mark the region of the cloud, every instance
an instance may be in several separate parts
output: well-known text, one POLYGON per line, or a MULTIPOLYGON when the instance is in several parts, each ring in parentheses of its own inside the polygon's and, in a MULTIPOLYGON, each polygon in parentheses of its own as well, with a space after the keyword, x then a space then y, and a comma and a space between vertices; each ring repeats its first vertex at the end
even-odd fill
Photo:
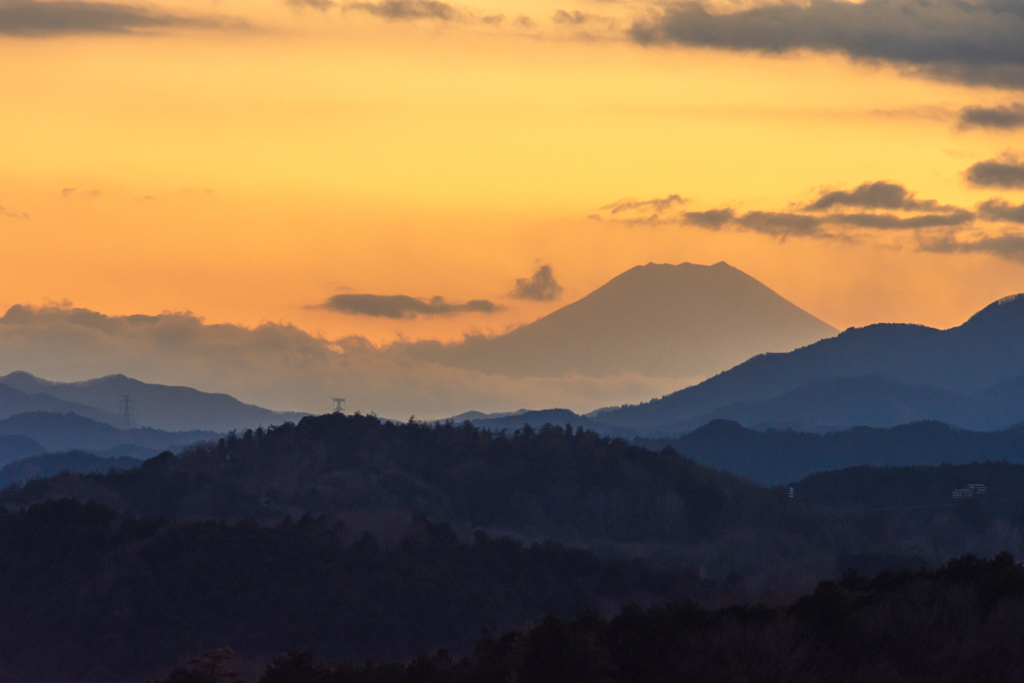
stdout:
POLYGON ((946 235, 939 238, 921 241, 918 248, 922 251, 938 253, 985 253, 1021 263, 1024 263, 1024 234, 1016 232, 1008 232, 995 236, 984 236, 977 239, 966 241, 959 241, 952 235, 946 235))
POLYGON ((987 84, 1014 88, 1024 86, 1024 50, 1020 36, 1024 35, 1024 4, 1016 0, 867 0, 858 3, 841 0, 813 0, 808 3, 787 2, 756 6, 733 12, 712 11, 709 4, 693 1, 671 3, 653 17, 636 21, 628 32, 633 41, 645 45, 677 45, 775 53, 803 50, 844 54, 853 59, 889 62, 937 78, 973 84, 987 84))
POLYGON ((958 209, 949 213, 935 214, 925 214, 909 217, 902 217, 891 214, 872 214, 868 213, 850 214, 833 214, 823 218, 823 222, 864 228, 883 229, 919 229, 924 228, 965 226, 975 219, 975 213, 966 210, 958 209))
POLYGON ((1017 206, 1011 205, 1001 199, 992 199, 981 203, 978 207, 978 215, 989 221, 1007 221, 1019 223, 1024 223, 1024 204, 1017 206))
POLYGON ((967 169, 965 176, 969 183, 978 186, 987 187, 1020 188, 1024 187, 1024 164, 1014 155, 1004 155, 1000 160, 994 159, 976 163, 967 169))
POLYGON ((0 218, 8 218, 30 220, 30 218, 28 214, 24 212, 9 211, 2 206, 0 206, 0 218))
POLYGON ((564 289, 555 279, 550 265, 543 265, 529 278, 521 278, 516 280, 516 284, 509 296, 516 299, 536 301, 551 301, 559 297, 564 289))
POLYGON ((145 7, 105 2, 84 2, 77 0, 55 0, 42 2, 35 0, 0 0, 0 35, 27 37, 44 37, 69 34, 134 34, 169 28, 241 29, 248 27, 243 20, 231 18, 206 16, 182 16, 145 7))
POLYGON ((347 314, 400 319, 410 319, 420 316, 449 315, 469 312, 492 313, 503 309, 489 300, 472 300, 463 304, 455 304, 447 302, 440 296, 436 296, 429 300, 425 300, 403 295, 343 294, 337 294, 322 304, 313 307, 347 314))
POLYGON ((555 23, 573 25, 580 25, 587 22, 589 15, 577 10, 570 12, 559 9, 554 14, 551 20, 555 23))
POLYGON ((120 372, 147 382, 191 386, 204 391, 223 392, 271 409, 328 412, 332 407, 331 396, 347 396, 349 409, 403 419, 412 414, 425 419, 443 418, 473 409, 489 412, 560 406, 583 412, 608 405, 635 403, 673 391, 698 378, 652 378, 626 374, 602 379, 576 376, 541 378, 510 378, 436 364, 379 348, 359 337, 332 342, 286 324, 264 324, 254 328, 225 324, 207 324, 192 313, 112 316, 66 304, 41 307, 13 306, 0 319, 0 375, 20 369, 54 381, 76 381, 120 372))
POLYGON ((820 218, 796 213, 753 211, 735 219, 735 223, 742 228, 756 232, 776 236, 814 236, 819 234, 819 228, 822 222, 820 218))
POLYGON ((337 3, 332 0, 285 0, 288 5, 298 9, 303 9, 307 7, 315 9, 324 12, 337 6, 337 3))
POLYGON ((975 128, 991 128, 1008 130, 1024 126, 1024 105, 1017 103, 989 108, 981 107, 966 107, 960 111, 958 128, 962 129, 975 128))
POLYGON ((706 229, 715 230, 719 230, 725 225, 732 222, 735 217, 735 213, 732 209, 726 208, 724 209, 717 209, 695 212, 686 212, 682 214, 683 220, 686 224, 706 229))
POLYGON ((934 201, 919 201, 914 198, 914 193, 910 192, 902 185, 883 181, 862 184, 852 191, 835 191, 823 193, 819 199, 805 208, 811 211, 823 211, 836 206, 850 206, 873 209, 933 210, 941 207, 934 201))
POLYGON ((376 16, 391 20, 436 19, 444 21, 452 21, 462 19, 463 15, 451 5, 437 0, 383 0, 377 3, 365 2, 358 2, 347 4, 344 8, 364 11, 376 16))
POLYGON ((641 211, 646 210, 663 211, 684 203, 688 201, 677 194, 672 194, 664 198, 639 201, 633 200, 623 200, 601 207, 601 210, 607 211, 612 215, 628 211, 641 211))
POLYGON ((529 16, 525 15, 518 15, 515 20, 515 24, 520 27, 526 29, 533 29, 537 27, 537 24, 529 16))

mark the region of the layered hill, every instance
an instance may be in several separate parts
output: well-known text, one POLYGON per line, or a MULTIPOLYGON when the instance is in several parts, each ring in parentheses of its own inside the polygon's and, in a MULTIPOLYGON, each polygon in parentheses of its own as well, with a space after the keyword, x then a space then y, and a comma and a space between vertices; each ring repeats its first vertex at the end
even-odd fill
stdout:
POLYGON ((119 408, 124 397, 131 396, 133 424, 168 431, 202 430, 220 432, 300 420, 304 413, 280 412, 244 403, 227 394, 203 392, 189 387, 150 384, 118 374, 90 380, 68 383, 47 381, 25 372, 14 372, 0 378, 0 417, 31 411, 71 412, 111 424, 122 426, 119 408))
POLYGON ((965 427, 996 428, 1024 420, 1024 344, 1024 295, 1016 295, 991 304, 959 326, 944 331, 919 325, 881 324, 852 329, 791 352, 760 354, 699 384, 643 404, 598 411, 590 417, 608 425, 649 433, 679 434, 716 418, 735 419, 748 426, 822 426, 840 428, 864 424, 886 426, 913 419, 938 419, 965 427))
POLYGON ((601 377, 630 373, 643 375, 686 378, 705 377, 760 353, 788 351, 834 335, 838 331, 784 299, 763 284, 723 262, 710 266, 690 264, 671 265, 650 263, 630 269, 588 295, 532 323, 494 338, 471 337, 458 344, 423 342, 403 347, 410 355, 447 365, 512 376, 560 376, 570 374, 601 377))
MULTIPOLYGON (((31 389, 23 390, 9 384, 4 383, 5 378, 0 378, 0 419, 23 413, 40 411, 44 412, 65 413, 72 412, 94 420, 114 424, 118 419, 117 415, 111 410, 107 410, 75 401, 61 399, 54 395, 46 393, 39 393, 31 389)), ((118 406, 115 401, 112 407, 118 406)), ((13 373, 17 375, 28 373, 13 373)))
POLYGON ((152 455, 165 449, 179 449, 200 441, 214 440, 222 436, 217 432, 197 430, 173 432, 148 428, 124 430, 71 413, 30 412, 13 416, 0 421, 0 437, 19 437, 27 451, 33 450, 30 442, 34 442, 47 451, 73 450, 106 451, 124 446, 133 446, 142 449, 142 454, 152 455))

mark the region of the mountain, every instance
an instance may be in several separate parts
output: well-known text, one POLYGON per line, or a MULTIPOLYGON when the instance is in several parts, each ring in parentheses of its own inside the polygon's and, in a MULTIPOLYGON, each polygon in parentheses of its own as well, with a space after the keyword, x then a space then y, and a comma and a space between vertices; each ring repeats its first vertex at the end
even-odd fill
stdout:
POLYGON ((304 413, 278 412, 244 403, 226 394, 203 392, 189 387, 149 384, 119 374, 85 381, 65 383, 48 381, 24 372, 14 372, 0 378, 0 411, 3 405, 3 392, 8 388, 39 396, 40 405, 16 412, 43 410, 51 412, 72 412, 122 427, 121 407, 124 396, 131 396, 133 424, 171 431, 202 430, 220 432, 300 420, 304 413), (56 400, 75 403, 75 407, 61 406, 56 400))
POLYGON ((563 426, 568 424, 574 429, 581 428, 605 435, 629 438, 637 436, 634 431, 604 424, 597 420, 579 415, 567 409, 548 409, 546 410, 522 410, 511 413, 486 414, 477 412, 465 413, 452 419, 457 425, 468 420, 476 427, 497 432, 504 430, 511 432, 528 425, 536 430, 547 424, 563 426))
POLYGON ((627 373, 680 378, 707 377, 759 353, 788 351, 834 335, 838 331, 789 302, 753 278, 722 262, 709 266, 690 264, 671 265, 650 263, 630 269, 588 295, 532 323, 494 338, 472 337, 454 345, 429 342, 401 345, 405 353, 442 364, 513 376, 559 376, 574 373, 598 378, 627 373))
POLYGON ((41 411, 60 413, 73 412, 98 421, 113 424, 118 421, 118 417, 114 412, 105 410, 86 404, 62 399, 50 394, 22 390, 3 382, 5 378, 0 378, 0 420, 21 413, 41 411))
POLYGON ((30 412, 0 420, 0 436, 14 436, 27 437, 37 442, 47 451, 58 451, 76 449, 94 451, 106 451, 122 445, 129 445, 158 450, 177 449, 201 441, 215 440, 221 437, 219 433, 199 430, 172 432, 148 428, 124 430, 71 413, 63 414, 44 412, 30 412))
POLYGON ((36 441, 26 436, 18 435, 4 435, 0 437, 0 468, 6 464, 43 453, 46 450, 36 441))
MULTIPOLYGON (((844 378, 880 377, 876 382, 862 382, 861 390, 875 392, 874 403, 883 395, 893 408, 912 393, 916 404, 941 407, 955 423, 960 409, 954 394, 971 394, 998 412, 1001 425, 1024 420, 1024 343, 1024 294, 995 301, 960 326, 945 330, 907 324, 881 324, 849 329, 839 335, 787 353, 762 354, 694 386, 642 404, 596 411, 588 416, 604 423, 641 432, 673 434, 713 418, 737 414, 738 406, 770 402, 792 393, 792 407, 772 412, 768 422, 806 424, 823 418, 813 415, 823 411, 822 402, 830 402, 837 408, 826 419, 836 419, 852 385, 834 382, 844 378), (896 383, 880 393, 880 379, 896 383), (917 387, 911 391, 895 384, 917 387), (831 380, 834 391, 827 390, 831 380)), ((832 427, 854 426, 864 413, 853 410, 849 419, 836 421, 832 427)), ((940 417, 916 413, 920 417, 940 417)))

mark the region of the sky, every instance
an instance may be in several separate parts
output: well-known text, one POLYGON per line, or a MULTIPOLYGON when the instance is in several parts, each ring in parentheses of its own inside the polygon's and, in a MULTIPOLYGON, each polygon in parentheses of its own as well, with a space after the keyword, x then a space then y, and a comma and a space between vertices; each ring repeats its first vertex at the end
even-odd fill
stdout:
POLYGON ((0 0, 0 313, 0 371, 23 369, 59 381, 118 371, 149 381, 190 383, 282 409, 316 410, 331 394, 352 389, 359 410, 439 416, 469 408, 510 409, 533 401, 584 409, 656 396, 694 378, 621 378, 597 387, 585 377, 540 391, 537 384, 484 384, 435 368, 382 369, 350 352, 345 373, 327 380, 312 360, 359 339, 362 349, 404 341, 499 334, 570 303, 638 263, 728 262, 838 329, 889 321, 953 327, 993 300, 1024 290, 1024 6, 1022 0, 868 0, 861 2, 633 2, 602 0, 449 3, 438 0, 198 0, 144 3, 0 0), (247 365, 242 346, 263 359, 247 365))

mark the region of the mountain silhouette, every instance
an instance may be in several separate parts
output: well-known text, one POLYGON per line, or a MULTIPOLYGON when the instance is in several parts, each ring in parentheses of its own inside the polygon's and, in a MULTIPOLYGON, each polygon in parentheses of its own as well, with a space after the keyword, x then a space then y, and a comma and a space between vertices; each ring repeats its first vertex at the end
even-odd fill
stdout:
POLYGON ((630 269, 588 295, 532 323, 494 338, 470 337, 459 343, 420 342, 403 346, 406 353, 441 364, 512 376, 560 376, 572 373, 596 378, 634 372, 641 375, 688 378, 705 377, 730 367, 760 352, 788 351, 834 335, 837 330, 789 302, 758 281, 723 262, 710 266, 689 264, 672 265, 651 263, 630 269))
POLYGON ((940 419, 957 425, 992 428, 1024 421, 1024 309, 1024 295, 1011 296, 991 304, 958 327, 942 330, 910 324, 880 324, 847 330, 836 336, 787 353, 762 354, 696 385, 643 404, 596 411, 589 416, 603 423, 649 433, 677 434, 716 418, 732 418, 746 425, 823 425, 840 428, 866 423, 885 426, 915 419, 940 419))
POLYGON ((220 433, 198 430, 171 432, 149 428, 125 430, 72 413, 30 412, 0 420, 0 436, 15 436, 28 437, 39 444, 47 451, 56 451, 77 449, 91 451, 108 451, 122 445, 132 445, 155 451, 179 449, 196 442, 214 440, 220 437, 220 433))
POLYGON ((72 412, 117 426, 124 426, 118 409, 124 396, 131 396, 133 424, 169 431, 201 430, 220 432, 300 420, 306 413, 278 412, 244 403, 226 394, 203 392, 189 387, 149 384, 118 374, 85 381, 65 383, 48 381, 24 372, 14 372, 0 378, 0 412, 3 408, 4 393, 9 387, 30 395, 37 395, 40 405, 26 407, 15 412, 43 410, 51 412, 72 412))
POLYGON ((113 424, 118 418, 114 412, 69 400, 64 400, 53 395, 45 393, 36 393, 31 390, 25 391, 5 383, 4 378, 0 378, 0 420, 21 413, 39 411, 61 413, 73 412, 101 422, 113 424))

